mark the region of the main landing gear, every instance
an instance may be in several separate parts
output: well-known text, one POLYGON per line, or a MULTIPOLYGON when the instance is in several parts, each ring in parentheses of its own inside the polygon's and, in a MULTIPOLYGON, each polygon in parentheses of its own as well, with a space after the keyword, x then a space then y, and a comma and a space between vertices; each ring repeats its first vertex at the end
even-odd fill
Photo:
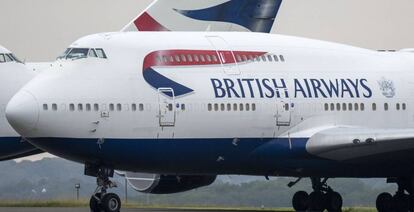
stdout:
MULTIPOLYGON (((299 191, 294 194, 292 201, 293 208, 297 211, 304 211, 321 212, 327 210, 330 212, 341 212, 343 203, 342 198, 340 194, 334 191, 328 186, 326 182, 327 182, 328 178, 321 180, 321 178, 311 178, 313 191, 309 194, 304 191, 299 191)), ((301 180, 301 177, 296 181, 291 183, 287 186, 292 187, 301 180)))
POLYGON ((379 212, 414 212, 414 178, 390 178, 386 180, 389 183, 397 183, 398 189, 394 196, 389 193, 381 193, 377 198, 376 203, 376 207, 379 212))
POLYGON ((111 193, 107 193, 107 189, 117 187, 116 184, 109 180, 109 177, 113 177, 115 170, 101 167, 96 167, 85 165, 85 174, 91 176, 97 177, 97 187, 95 191, 90 200, 90 208, 91 212, 120 212, 121 206, 121 201, 118 195, 111 193))

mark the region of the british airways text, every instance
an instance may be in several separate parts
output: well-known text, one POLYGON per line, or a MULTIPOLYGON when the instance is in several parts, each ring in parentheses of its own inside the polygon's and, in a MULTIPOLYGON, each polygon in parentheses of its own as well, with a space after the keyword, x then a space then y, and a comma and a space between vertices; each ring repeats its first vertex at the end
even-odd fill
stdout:
POLYGON ((213 87, 216 98, 299 98, 371 98, 373 93, 368 84, 367 79, 292 79, 293 87, 288 86, 288 82, 284 79, 256 79, 252 78, 242 79, 233 79, 225 78, 223 79, 211 79, 212 87, 213 87), (293 90, 289 90, 289 88, 293 88, 293 90))

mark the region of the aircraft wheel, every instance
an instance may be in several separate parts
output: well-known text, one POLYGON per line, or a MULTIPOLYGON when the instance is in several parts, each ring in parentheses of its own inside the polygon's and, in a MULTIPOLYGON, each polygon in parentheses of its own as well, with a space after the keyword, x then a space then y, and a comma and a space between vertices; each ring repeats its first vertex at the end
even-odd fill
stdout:
POLYGON ((343 201, 342 196, 337 192, 328 192, 326 195, 326 202, 327 210, 330 212, 340 212, 342 211, 343 201))
POLYGON ((307 192, 303 191, 299 191, 295 193, 292 200, 292 205, 295 211, 306 211, 308 207, 309 196, 307 192))
POLYGON ((89 204, 91 212, 101 212, 100 203, 101 194, 100 193, 96 193, 98 194, 93 195, 90 200, 89 204))
POLYGON ((315 212, 321 212, 325 210, 326 206, 326 202, 325 197, 323 193, 319 191, 313 191, 309 196, 309 210, 315 212))
POLYGON ((376 203, 376 207, 378 212, 388 212, 392 211, 393 207, 393 198, 391 194, 387 193, 381 193, 377 198, 376 203))
POLYGON ((396 212, 408 212, 410 209, 410 200, 408 195, 404 194, 396 194, 393 198, 394 207, 396 212))
POLYGON ((101 202, 102 209, 106 212, 120 212, 121 206, 121 201, 117 194, 111 193, 107 193, 109 194, 105 194, 102 199, 101 202))

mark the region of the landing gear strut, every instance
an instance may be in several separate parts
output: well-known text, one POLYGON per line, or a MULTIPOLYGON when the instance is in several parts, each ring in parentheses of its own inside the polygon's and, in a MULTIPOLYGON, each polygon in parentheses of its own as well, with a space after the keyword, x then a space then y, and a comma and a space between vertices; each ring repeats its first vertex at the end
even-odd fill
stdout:
POLYGON ((386 180, 389 183, 397 183, 398 189, 394 196, 389 193, 381 193, 377 198, 376 203, 376 207, 379 212, 410 212, 408 211, 414 212, 414 178, 390 178, 386 180))
MULTIPOLYGON (((309 194, 304 191, 297 191, 293 197, 292 202, 293 208, 297 211, 312 211, 321 212, 326 209, 330 212, 340 212, 342 209, 342 198, 340 194, 334 191, 328 186, 326 182, 327 182, 328 178, 321 180, 321 178, 311 178, 312 184, 313 192, 309 194)), ((297 180, 293 185, 291 183, 289 184, 291 187, 298 182, 297 180)))
POLYGON ((95 191, 90 200, 90 208, 91 212, 120 212, 121 206, 121 201, 118 195, 111 193, 107 193, 107 190, 118 186, 115 183, 109 180, 109 177, 113 177, 114 171, 115 170, 111 169, 100 167, 99 168, 87 166, 86 165, 85 172, 88 175, 97 176, 97 187, 95 191), (94 170, 97 172, 93 173, 93 171, 94 170))

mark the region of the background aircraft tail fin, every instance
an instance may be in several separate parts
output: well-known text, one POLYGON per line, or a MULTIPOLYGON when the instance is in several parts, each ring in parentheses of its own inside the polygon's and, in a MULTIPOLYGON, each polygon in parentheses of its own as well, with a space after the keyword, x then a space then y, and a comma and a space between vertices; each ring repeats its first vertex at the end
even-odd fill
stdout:
POLYGON ((248 31, 269 33, 271 30, 282 2, 282 0, 156 0, 143 12, 126 26, 121 31, 248 31))

